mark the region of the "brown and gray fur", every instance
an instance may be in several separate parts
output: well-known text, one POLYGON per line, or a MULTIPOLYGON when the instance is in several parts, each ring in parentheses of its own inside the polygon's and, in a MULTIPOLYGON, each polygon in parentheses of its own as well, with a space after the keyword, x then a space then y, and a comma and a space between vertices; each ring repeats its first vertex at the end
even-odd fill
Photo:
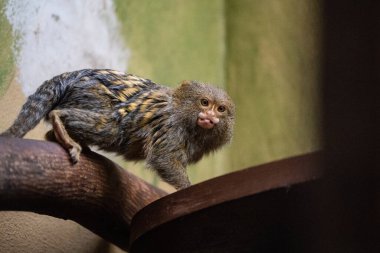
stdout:
POLYGON ((231 140, 234 121, 234 105, 228 95, 222 90, 212 86, 193 81, 184 81, 177 89, 171 89, 155 83, 150 80, 108 69, 86 69, 78 71, 65 73, 44 82, 35 93, 29 96, 20 113, 11 127, 0 135, 5 136, 22 137, 37 125, 40 120, 45 117, 52 124, 53 129, 47 133, 47 137, 53 138, 69 151, 72 161, 77 163, 82 147, 94 145, 103 150, 115 152, 132 161, 146 159, 147 165, 158 173, 163 180, 171 184, 178 189, 184 188, 190 185, 186 170, 187 165, 199 161, 203 155, 210 153, 231 140), (201 115, 208 115, 212 115, 201 119, 201 115))

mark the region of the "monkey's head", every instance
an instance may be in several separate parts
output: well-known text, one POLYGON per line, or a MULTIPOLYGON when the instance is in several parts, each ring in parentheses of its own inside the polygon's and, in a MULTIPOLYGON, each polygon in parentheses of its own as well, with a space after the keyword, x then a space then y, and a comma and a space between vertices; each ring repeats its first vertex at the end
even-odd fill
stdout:
POLYGON ((193 81, 184 81, 174 92, 173 98, 178 111, 178 112, 182 114, 182 120, 186 121, 189 127, 194 129, 204 135, 210 136, 213 138, 217 138, 221 145, 223 144, 231 139, 234 122, 235 108, 231 99, 224 90, 217 88, 213 86, 193 81))

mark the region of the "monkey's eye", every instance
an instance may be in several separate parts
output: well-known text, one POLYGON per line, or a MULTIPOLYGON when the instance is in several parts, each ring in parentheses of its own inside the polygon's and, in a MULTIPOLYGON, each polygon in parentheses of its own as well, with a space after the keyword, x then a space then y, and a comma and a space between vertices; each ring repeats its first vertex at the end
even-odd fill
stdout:
POLYGON ((208 106, 209 105, 209 101, 206 99, 201 99, 200 101, 202 106, 208 106))
POLYGON ((222 105, 217 108, 218 112, 225 112, 226 108, 226 107, 222 105))

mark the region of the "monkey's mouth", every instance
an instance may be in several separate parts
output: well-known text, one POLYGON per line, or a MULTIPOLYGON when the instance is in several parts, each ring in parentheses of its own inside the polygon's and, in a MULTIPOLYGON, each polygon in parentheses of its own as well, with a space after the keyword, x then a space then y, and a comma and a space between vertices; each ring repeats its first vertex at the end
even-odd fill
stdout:
POLYGON ((206 129, 210 129, 214 127, 214 124, 212 120, 207 118, 198 118, 197 123, 197 125, 201 127, 206 129))
POLYGON ((217 118, 217 117, 202 113, 198 114, 197 125, 205 129, 211 129, 219 122, 219 118, 217 118))

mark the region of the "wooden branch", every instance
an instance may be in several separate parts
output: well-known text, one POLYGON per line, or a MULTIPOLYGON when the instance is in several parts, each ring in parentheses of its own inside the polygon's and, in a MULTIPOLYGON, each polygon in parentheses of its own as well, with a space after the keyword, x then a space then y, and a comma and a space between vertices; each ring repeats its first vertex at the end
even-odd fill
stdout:
POLYGON ((52 142, 0 137, 0 210, 8 210, 29 211, 75 221, 103 238, 125 250, 128 249, 131 221, 136 212, 153 201, 167 194, 166 193, 138 178, 104 157, 91 151, 84 151, 78 164, 72 165, 66 151, 59 145, 52 142))

